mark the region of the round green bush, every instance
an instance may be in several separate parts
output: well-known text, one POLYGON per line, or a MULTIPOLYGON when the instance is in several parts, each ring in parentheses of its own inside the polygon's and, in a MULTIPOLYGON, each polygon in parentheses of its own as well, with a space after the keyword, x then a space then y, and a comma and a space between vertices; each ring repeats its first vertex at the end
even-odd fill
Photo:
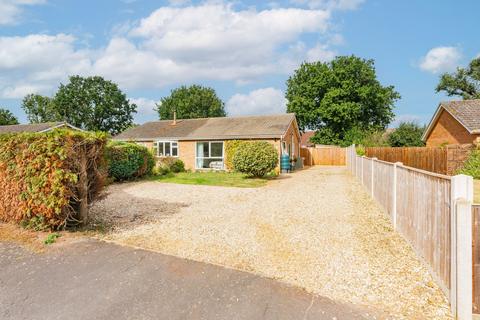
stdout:
POLYGON ((162 173, 167 173, 171 172, 175 173, 184 172, 185 170, 185 166, 183 161, 177 158, 171 157, 166 157, 159 160, 158 165, 158 172, 162 173))
POLYGON ((236 151, 233 160, 233 165, 235 170, 246 174, 250 176, 261 177, 273 170, 278 164, 278 153, 274 146, 267 142, 263 141, 256 142, 252 142, 241 144, 236 151))
POLYGON ((144 176, 151 173, 155 163, 152 153, 145 147, 134 143, 118 142, 112 142, 107 145, 106 152, 106 156, 108 164, 108 170, 109 176, 113 178, 116 181, 128 180, 144 176))

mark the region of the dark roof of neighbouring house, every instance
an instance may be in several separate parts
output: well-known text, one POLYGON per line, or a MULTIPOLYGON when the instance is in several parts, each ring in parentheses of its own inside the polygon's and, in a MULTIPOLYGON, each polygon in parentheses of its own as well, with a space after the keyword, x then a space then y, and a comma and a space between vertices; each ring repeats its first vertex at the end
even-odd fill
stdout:
POLYGON ((422 138, 424 141, 429 135, 440 115, 442 110, 444 110, 450 114, 454 118, 471 134, 480 134, 480 99, 473 99, 475 100, 452 101, 441 102, 438 107, 427 128, 422 138))
POLYGON ((295 121, 295 114, 282 114, 278 115, 248 116, 190 119, 178 119, 173 126, 173 120, 164 120, 149 122, 139 126, 131 128, 120 134, 114 137, 114 139, 121 140, 142 140, 146 141, 160 139, 185 140, 226 139, 256 139, 279 138, 283 136, 293 121, 295 121))
POLYGON ((304 146, 312 146, 315 144, 311 142, 310 143, 310 138, 314 136, 315 132, 316 131, 305 131, 301 136, 301 145, 304 146))
POLYGON ((0 133, 14 133, 29 132, 33 133, 38 132, 43 132, 47 131, 66 126, 73 129, 81 130, 65 122, 45 122, 47 123, 24 124, 10 125, 6 125, 0 126, 0 133))

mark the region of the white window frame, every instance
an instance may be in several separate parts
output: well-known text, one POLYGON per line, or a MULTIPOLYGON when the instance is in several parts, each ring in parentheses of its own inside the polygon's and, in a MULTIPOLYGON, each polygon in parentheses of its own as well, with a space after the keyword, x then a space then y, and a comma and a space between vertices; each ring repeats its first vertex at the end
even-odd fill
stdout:
POLYGON ((200 170, 214 170, 216 169, 208 168, 198 167, 198 159, 217 159, 221 158, 222 160, 222 169, 220 170, 225 170, 225 145, 224 141, 196 141, 195 146, 195 169, 200 170), (211 157, 211 144, 214 143, 222 143, 222 157, 211 157), (199 157, 198 154, 198 144, 200 143, 208 143, 209 145, 209 156, 207 157, 199 157))
POLYGON ((178 141, 166 140, 159 140, 154 142, 154 148, 156 148, 156 152, 155 156, 158 157, 164 158, 165 157, 171 157, 178 158, 180 154, 180 151, 178 141), (170 155, 165 155, 165 144, 168 143, 170 144, 170 155), (172 155, 173 148, 176 148, 177 150, 177 155, 172 155), (159 146, 160 142, 162 145, 162 155, 160 155, 160 150, 159 146), (176 146, 174 147, 173 145, 175 142, 176 146))

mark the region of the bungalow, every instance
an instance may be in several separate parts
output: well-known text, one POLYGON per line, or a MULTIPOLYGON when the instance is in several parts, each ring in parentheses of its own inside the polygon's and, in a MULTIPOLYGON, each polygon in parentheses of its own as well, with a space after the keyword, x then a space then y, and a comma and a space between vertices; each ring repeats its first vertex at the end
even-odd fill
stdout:
POLYGON ((148 122, 142 125, 129 129, 112 139, 122 141, 132 141, 152 149, 157 159, 164 157, 177 157, 185 163, 186 169, 196 170, 207 169, 215 169, 224 170, 225 141, 232 140, 258 140, 270 142, 280 153, 287 153, 292 157, 298 158, 300 153, 300 134, 294 113, 277 115, 231 117, 167 120, 148 122))
POLYGON ((4 125, 0 126, 0 134, 13 133, 20 133, 24 132, 37 133, 47 132, 59 128, 70 128, 70 129, 82 131, 82 129, 73 126, 65 122, 47 122, 43 123, 25 124, 8 125, 4 125))
POLYGON ((453 101, 443 102, 439 105, 434 115, 422 137, 428 147, 452 144, 470 144, 475 143, 480 136, 480 99, 475 100, 453 101))

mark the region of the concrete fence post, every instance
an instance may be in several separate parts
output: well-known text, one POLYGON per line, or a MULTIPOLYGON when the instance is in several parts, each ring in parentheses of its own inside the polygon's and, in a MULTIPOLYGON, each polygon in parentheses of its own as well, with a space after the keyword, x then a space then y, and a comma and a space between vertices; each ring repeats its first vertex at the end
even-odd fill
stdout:
POLYGON ((375 157, 371 158, 371 192, 372 198, 375 198, 374 193, 374 185, 375 181, 374 178, 375 164, 377 159, 378 158, 375 157))
POLYGON ((452 312, 455 319, 464 320, 472 320, 472 297, 473 293, 472 278, 472 235, 471 204, 473 201, 473 178, 465 175, 452 176, 451 183, 451 257, 451 302, 452 312))

